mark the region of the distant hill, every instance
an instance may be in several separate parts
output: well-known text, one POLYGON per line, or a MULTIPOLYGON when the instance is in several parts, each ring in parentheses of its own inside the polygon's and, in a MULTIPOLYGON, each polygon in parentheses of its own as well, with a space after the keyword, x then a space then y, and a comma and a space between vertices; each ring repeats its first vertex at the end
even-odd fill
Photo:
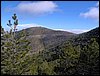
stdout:
MULTIPOLYGON (((27 36, 32 35, 45 35, 56 34, 60 34, 69 35, 74 33, 63 31, 57 31, 43 27, 32 27, 30 28, 24 29, 26 32, 27 36)), ((21 31, 23 31, 22 29, 21 31)))
MULTIPOLYGON (((74 34, 72 35, 59 45, 60 47, 67 44, 68 41, 70 41, 74 46, 81 45, 82 48, 83 46, 88 45, 91 39, 91 38, 95 38, 98 43, 99 43, 99 27, 98 27, 96 28, 95 28, 87 32, 79 34, 74 34)), ((56 49, 55 47, 51 47, 53 48, 49 48, 49 50, 56 49)))
POLYGON ((17 32, 16 33, 17 38, 19 35, 18 34, 23 31, 24 31, 25 35, 26 33, 27 38, 31 43, 32 48, 31 52, 37 51, 41 51, 48 48, 56 46, 60 44, 70 37, 71 36, 75 34, 70 32, 64 31, 57 31, 50 29, 42 27, 30 27, 32 28, 28 28, 17 32))
POLYGON ((83 36, 81 37, 86 37, 90 38, 91 37, 95 37, 95 38, 99 37, 99 27, 95 28, 87 32, 80 34, 79 35, 83 36))
POLYGON ((69 39, 74 42, 75 45, 82 44, 83 46, 87 44, 90 40, 91 38, 95 38, 98 43, 99 41, 99 27, 95 28, 87 32, 76 35, 69 39))

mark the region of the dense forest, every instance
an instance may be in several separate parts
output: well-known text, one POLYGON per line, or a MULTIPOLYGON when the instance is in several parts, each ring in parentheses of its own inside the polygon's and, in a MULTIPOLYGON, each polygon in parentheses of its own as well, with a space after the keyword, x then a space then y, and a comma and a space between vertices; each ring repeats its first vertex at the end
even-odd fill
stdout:
MULTIPOLYGON (((26 30, 23 30, 20 32, 15 31, 17 30, 16 28, 18 24, 18 20, 16 15, 15 13, 13 17, 12 15, 12 19, 14 20, 14 24, 13 23, 12 25, 10 20, 9 20, 7 25, 11 28, 9 32, 5 31, 3 27, 1 25, 1 74, 4 75, 4 74, 9 75, 100 75, 99 70, 99 27, 84 33, 80 34, 76 34, 68 33, 72 35, 69 35, 61 37, 62 35, 60 32, 60 39, 58 35, 59 33, 58 31, 56 36, 54 40, 55 41, 58 36, 57 42, 58 41, 60 41, 59 44, 55 42, 57 44, 52 44, 53 41, 46 37, 42 39, 41 42, 42 45, 44 40, 45 44, 40 46, 44 49, 39 50, 41 51, 35 52, 33 50, 32 54, 30 50, 32 50, 33 49, 31 45, 31 39, 28 39, 29 37, 25 31, 26 30), (44 39, 48 39, 49 41, 50 42, 46 43, 47 40, 44 39), (51 42, 52 46, 49 46, 51 42), (12 26, 14 25, 14 28, 12 26)), ((45 33, 47 34, 47 36, 52 34, 45 33)), ((51 37, 49 36, 51 39, 52 37, 51 35, 51 37)), ((50 30, 49 32, 51 32, 50 30)), ((28 31, 29 33, 29 30, 28 31)))

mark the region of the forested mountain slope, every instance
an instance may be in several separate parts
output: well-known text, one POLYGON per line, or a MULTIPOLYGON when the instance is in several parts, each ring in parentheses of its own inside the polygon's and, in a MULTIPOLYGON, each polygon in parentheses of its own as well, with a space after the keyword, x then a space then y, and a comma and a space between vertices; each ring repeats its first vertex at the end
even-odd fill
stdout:
POLYGON ((24 31, 24 33, 29 41, 31 42, 30 46, 32 47, 31 53, 38 52, 36 51, 41 51, 48 48, 54 47, 55 45, 59 45, 60 44, 66 40, 72 35, 74 35, 74 33, 63 31, 57 31, 43 27, 32 27, 30 28, 29 28, 16 32, 17 34, 16 35, 19 39, 20 37, 19 33, 20 35, 22 31, 23 33, 24 31))
MULTIPOLYGON (((31 72, 34 74, 37 73, 41 75, 45 75, 43 74, 50 75, 98 75, 100 74, 99 71, 99 41, 98 43, 99 37, 99 31, 98 29, 100 28, 95 28, 97 29, 94 29, 90 31, 73 37, 69 40, 68 40, 62 44, 53 48, 48 49, 50 50, 45 50, 39 53, 37 57, 39 57, 35 60, 39 59, 38 62, 41 62, 37 64, 37 67, 39 68, 33 67, 34 68, 35 68, 40 71, 39 72, 35 70, 35 71, 31 72)), ((36 65, 36 63, 33 64, 36 65)))

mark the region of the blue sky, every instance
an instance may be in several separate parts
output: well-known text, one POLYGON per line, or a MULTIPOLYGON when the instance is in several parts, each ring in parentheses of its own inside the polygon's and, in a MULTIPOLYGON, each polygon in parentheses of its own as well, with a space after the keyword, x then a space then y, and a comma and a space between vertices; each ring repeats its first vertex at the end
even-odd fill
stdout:
POLYGON ((7 30, 10 28, 6 25, 8 20, 10 19, 11 21, 11 16, 15 13, 17 14, 19 21, 19 26, 18 24, 17 29, 21 30, 22 29, 31 27, 40 26, 41 26, 57 30, 63 30, 72 32, 77 33, 81 33, 89 30, 99 26, 99 2, 97 1, 2 1, 1 4, 1 25, 7 30))

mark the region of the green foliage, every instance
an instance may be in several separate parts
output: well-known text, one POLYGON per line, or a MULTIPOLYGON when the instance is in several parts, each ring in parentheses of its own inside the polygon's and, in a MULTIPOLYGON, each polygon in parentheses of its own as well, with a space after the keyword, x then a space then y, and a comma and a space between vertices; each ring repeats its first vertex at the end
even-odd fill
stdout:
POLYGON ((99 44, 97 43, 95 38, 91 38, 90 43, 88 45, 84 46, 82 52, 81 50, 81 54, 78 68, 81 68, 77 70, 81 70, 79 72, 79 74, 82 73, 80 74, 84 74, 88 75, 86 74, 91 75, 99 75, 99 67, 98 69, 99 65, 99 44), (83 69, 83 67, 84 67, 84 68, 83 69))
POLYGON ((15 15, 11 18, 13 18, 15 22, 14 21, 14 28, 12 28, 11 24, 12 26, 10 19, 8 22, 10 23, 6 24, 11 27, 10 32, 8 33, 4 33, 4 35, 2 37, 2 42, 1 40, 2 45, 1 52, 1 61, 2 59, 1 64, 1 68, 2 66, 1 70, 2 74, 3 74, 18 75, 16 74, 20 75, 24 73, 22 72, 25 72, 27 70, 26 67, 30 66, 28 65, 30 61, 31 56, 30 58, 28 51, 29 53, 30 48, 29 46, 30 42, 26 39, 23 33, 22 32, 23 36, 24 37, 20 37, 18 40, 15 36, 15 31, 16 27, 15 26, 18 25, 18 20, 16 20, 17 16, 14 14, 15 15))
POLYGON ((31 68, 31 74, 34 75, 99 75, 99 67, 98 69, 99 63, 99 45, 96 41, 95 38, 91 38, 87 46, 87 43, 86 46, 82 47, 80 46, 82 45, 74 45, 72 42, 68 41, 60 46, 58 46, 54 48, 47 50, 45 50, 41 52, 38 54, 37 55, 32 67, 31 68))

